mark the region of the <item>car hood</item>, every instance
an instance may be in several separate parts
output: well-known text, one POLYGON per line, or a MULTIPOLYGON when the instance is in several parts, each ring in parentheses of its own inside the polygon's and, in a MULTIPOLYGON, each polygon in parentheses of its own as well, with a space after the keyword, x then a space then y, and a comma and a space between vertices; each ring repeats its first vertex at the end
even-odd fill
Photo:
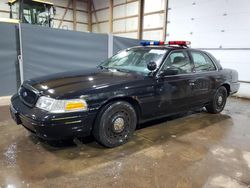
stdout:
POLYGON ((71 97, 75 95, 80 95, 86 93, 87 91, 91 91, 109 87, 109 86, 126 83, 131 81, 140 80, 144 78, 144 76, 139 74, 133 73, 129 73, 121 72, 114 70, 102 70, 98 68, 93 69, 89 69, 81 71, 65 72, 37 78, 29 80, 23 84, 30 85, 44 95, 48 95, 54 98, 66 97, 70 96, 71 97))

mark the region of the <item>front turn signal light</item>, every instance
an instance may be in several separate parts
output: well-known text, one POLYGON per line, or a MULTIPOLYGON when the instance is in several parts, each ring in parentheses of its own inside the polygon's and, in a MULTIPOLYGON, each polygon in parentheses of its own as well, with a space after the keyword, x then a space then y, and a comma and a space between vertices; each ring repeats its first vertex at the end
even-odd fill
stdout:
POLYGON ((72 111, 85 110, 87 107, 86 103, 83 101, 70 101, 66 103, 65 108, 66 111, 72 111))

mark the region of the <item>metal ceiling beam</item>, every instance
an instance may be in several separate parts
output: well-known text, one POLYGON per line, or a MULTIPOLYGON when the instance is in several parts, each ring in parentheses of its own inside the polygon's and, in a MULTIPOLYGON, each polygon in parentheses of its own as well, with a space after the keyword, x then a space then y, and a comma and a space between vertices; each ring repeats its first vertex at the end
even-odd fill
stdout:
POLYGON ((168 15, 168 8, 169 0, 165 0, 164 12, 164 16, 163 29, 163 33, 162 40, 165 41, 167 36, 167 29, 168 15))
POLYGON ((109 32, 112 33, 113 31, 113 0, 109 0, 109 32))
POLYGON ((76 18, 77 20, 76 15, 76 9, 77 5, 76 0, 72 0, 73 8, 73 30, 76 31, 77 29, 77 21, 76 18))
POLYGON ((143 33, 143 29, 144 13, 144 5, 145 1, 143 0, 139 0, 138 16, 138 32, 137 36, 140 41, 142 38, 143 33))
POLYGON ((88 0, 87 4, 88 18, 88 31, 91 32, 92 32, 92 10, 91 12, 92 6, 92 0, 88 0))

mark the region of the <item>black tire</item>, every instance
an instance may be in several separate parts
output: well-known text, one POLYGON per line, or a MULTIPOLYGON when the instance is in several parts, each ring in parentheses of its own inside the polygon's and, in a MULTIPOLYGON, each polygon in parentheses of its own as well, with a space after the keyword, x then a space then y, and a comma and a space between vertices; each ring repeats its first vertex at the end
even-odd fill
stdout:
POLYGON ((108 104, 104 106, 98 114, 94 126, 93 131, 93 135, 98 142, 106 147, 112 148, 123 144, 126 143, 133 134, 136 128, 137 122, 137 117, 136 112, 133 107, 132 105, 127 102, 123 101, 116 101, 108 104))
POLYGON ((213 99, 211 103, 206 106, 207 111, 210 113, 216 114, 221 112, 222 110, 223 112, 224 107, 225 107, 228 95, 227 90, 224 86, 222 86, 218 88, 213 97, 213 99))

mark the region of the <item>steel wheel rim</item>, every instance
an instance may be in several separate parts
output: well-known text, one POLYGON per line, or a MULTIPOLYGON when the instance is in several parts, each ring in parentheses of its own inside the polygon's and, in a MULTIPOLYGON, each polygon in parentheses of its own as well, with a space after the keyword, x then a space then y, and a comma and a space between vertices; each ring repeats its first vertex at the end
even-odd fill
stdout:
POLYGON ((219 111, 223 108, 225 104, 225 100, 226 94, 224 92, 220 92, 220 94, 219 92, 216 98, 216 102, 214 103, 216 103, 216 107, 217 111, 219 111))
POLYGON ((123 142, 128 136, 129 135, 129 131, 131 122, 131 120, 130 116, 128 112, 124 110, 125 111, 120 111, 115 113, 110 116, 112 117, 108 120, 107 124, 108 123, 106 131, 106 133, 109 138, 112 142, 115 141, 123 142), (117 126, 115 129, 115 125, 117 126), (117 128, 119 129, 116 129, 117 128))

